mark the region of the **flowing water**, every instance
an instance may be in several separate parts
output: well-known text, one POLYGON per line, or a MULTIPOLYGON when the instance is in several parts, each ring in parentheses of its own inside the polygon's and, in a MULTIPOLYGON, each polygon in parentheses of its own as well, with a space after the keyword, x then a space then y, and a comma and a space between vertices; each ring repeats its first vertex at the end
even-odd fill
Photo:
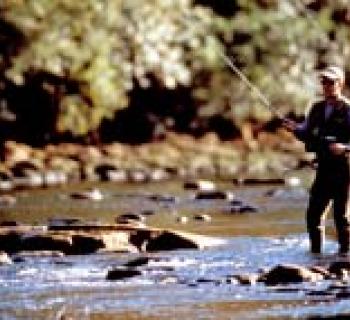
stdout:
POLYGON ((45 224, 49 218, 73 216, 91 221, 111 222, 118 214, 128 212, 154 212, 146 218, 149 225, 185 230, 225 238, 226 244, 219 247, 202 250, 182 250, 149 254, 149 264, 139 267, 143 275, 119 281, 108 281, 105 276, 109 270, 139 256, 135 254, 103 253, 81 256, 47 257, 33 257, 11 265, 0 267, 0 319, 183 319, 313 319, 319 316, 334 316, 350 312, 350 302, 346 296, 337 299, 323 293, 331 284, 326 281, 270 287, 261 283, 245 286, 230 280, 233 274, 258 273, 261 269, 268 268, 280 263, 295 263, 305 265, 324 265, 337 259, 334 253, 337 249, 331 221, 328 222, 328 234, 324 256, 314 257, 308 253, 308 241, 304 226, 304 212, 308 194, 302 189, 293 189, 283 186, 262 186, 238 187, 229 182, 222 182, 218 187, 234 192, 236 198, 259 208, 259 212, 243 213, 230 213, 230 202, 222 200, 193 200, 193 191, 184 190, 182 181, 121 185, 105 183, 97 186, 105 197, 103 201, 76 200, 69 197, 73 189, 86 189, 92 185, 82 185, 65 188, 24 191, 17 192, 17 203, 11 207, 0 207, 1 220, 16 220, 25 223, 45 224), (198 221, 191 218, 198 213, 211 215, 212 221, 198 221), (177 222, 177 216, 186 216, 190 219, 185 225, 177 222))

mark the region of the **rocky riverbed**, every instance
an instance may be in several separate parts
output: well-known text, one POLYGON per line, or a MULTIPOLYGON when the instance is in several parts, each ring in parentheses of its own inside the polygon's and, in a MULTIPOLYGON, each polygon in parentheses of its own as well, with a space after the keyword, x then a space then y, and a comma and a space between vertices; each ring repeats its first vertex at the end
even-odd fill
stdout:
POLYGON ((209 318, 218 319, 267 319, 310 318, 320 316, 345 315, 348 309, 349 265, 347 258, 336 256, 337 247, 331 222, 327 223, 327 240, 324 255, 314 257, 308 253, 308 243, 304 225, 304 212, 308 194, 306 177, 309 172, 294 172, 278 184, 238 185, 230 180, 180 179, 168 181, 135 183, 88 183, 48 188, 18 189, 5 195, 14 199, 4 201, 0 204, 2 229, 0 278, 1 314, 6 319, 56 319, 77 318, 98 319, 161 319, 183 317, 187 319, 209 318))

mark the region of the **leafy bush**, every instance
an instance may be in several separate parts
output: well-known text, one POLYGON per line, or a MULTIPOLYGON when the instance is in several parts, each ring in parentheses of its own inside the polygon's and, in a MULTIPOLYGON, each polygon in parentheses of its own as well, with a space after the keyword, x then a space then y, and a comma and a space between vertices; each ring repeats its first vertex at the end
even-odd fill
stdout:
MULTIPOLYGON (((153 83, 149 79, 154 79, 167 90, 177 90, 178 86, 190 88, 198 109, 197 117, 204 119, 221 115, 239 126, 247 120, 267 121, 274 117, 262 104, 258 97, 226 66, 220 54, 226 53, 240 69, 268 98, 281 113, 303 114, 306 104, 316 95, 316 70, 328 63, 336 63, 342 65, 348 70, 347 62, 350 57, 348 6, 347 1, 314 1, 294 0, 286 1, 264 0, 235 0, 229 7, 225 1, 192 0, 87 0, 81 1, 59 0, 3 0, 0 5, 1 19, 7 24, 13 25, 23 37, 20 50, 0 50, 1 65, 5 78, 20 87, 26 85, 27 74, 46 73, 62 79, 54 85, 53 93, 57 98, 57 122, 55 130, 79 136, 98 130, 103 119, 112 119, 118 111, 129 106, 131 91, 137 86, 147 90, 153 83), (75 89, 68 88, 67 81, 76 83, 75 89)), ((43 80, 43 89, 48 88, 43 80)))
POLYGON ((28 71, 33 72, 45 71, 63 78, 73 79, 79 83, 79 91, 65 94, 60 101, 59 108, 58 131, 70 131, 79 136, 97 128, 103 118, 112 118, 115 111, 128 106, 128 92, 133 89, 134 78, 143 87, 149 86, 148 74, 153 74, 167 88, 175 89, 178 84, 189 85, 191 81, 191 68, 201 69, 206 62, 204 58, 210 59, 210 51, 205 48, 207 42, 206 38, 210 37, 200 25, 189 29, 185 17, 190 14, 200 21, 212 19, 212 12, 199 8, 193 8, 188 0, 169 1, 165 0, 144 0, 141 6, 139 1, 99 0, 72 1, 62 0, 29 0, 27 1, 9 1, 2 5, 2 17, 16 26, 25 36, 27 44, 19 54, 12 59, 12 66, 6 72, 6 76, 18 85, 25 84, 25 75, 28 71), (203 50, 202 61, 194 60, 191 49, 203 50))

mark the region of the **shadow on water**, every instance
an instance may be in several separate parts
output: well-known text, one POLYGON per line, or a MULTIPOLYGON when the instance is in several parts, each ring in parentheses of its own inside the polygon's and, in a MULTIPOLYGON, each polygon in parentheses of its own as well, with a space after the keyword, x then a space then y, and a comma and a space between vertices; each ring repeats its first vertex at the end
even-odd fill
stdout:
MULTIPOLYGON (((44 223, 51 216, 77 216, 84 219, 99 219, 103 221, 113 221, 115 216, 126 211, 153 210, 155 214, 149 216, 147 222, 152 225, 192 231, 200 233, 225 237, 228 241, 225 246, 198 251, 182 250, 149 254, 150 260, 146 265, 139 267, 142 275, 120 281, 106 281, 107 271, 134 258, 136 254, 112 254, 103 253, 85 256, 69 256, 50 258, 28 258, 23 262, 0 267, 0 319, 63 319, 70 316, 74 319, 206 319, 276 319, 305 318, 319 315, 328 316, 343 314, 349 310, 348 300, 325 296, 321 293, 331 284, 327 281, 271 287, 258 283, 251 286, 245 286, 228 280, 235 274, 259 273, 262 268, 269 268, 281 263, 294 263, 304 265, 325 265, 334 260, 337 248, 331 234, 326 243, 324 256, 317 258, 308 254, 308 240, 304 230, 304 211, 307 198, 303 195, 298 198, 286 198, 279 193, 273 198, 265 196, 272 186, 263 186, 248 188, 234 188, 235 197, 258 206, 259 212, 244 214, 231 214, 226 201, 194 201, 192 192, 184 191, 181 183, 173 182, 168 184, 155 184, 144 186, 133 185, 120 187, 108 184, 98 185, 105 197, 102 202, 74 201, 69 196, 71 189, 56 189, 18 192, 16 205, 11 208, 1 208, 2 220, 15 219, 19 221, 44 223), (197 212, 211 214, 211 222, 190 219, 187 224, 179 224, 175 218, 179 215, 185 215, 190 218, 197 212), (176 201, 151 200, 148 194, 166 194, 176 197, 176 201)), ((233 190, 232 185, 222 184, 222 188, 233 190)))

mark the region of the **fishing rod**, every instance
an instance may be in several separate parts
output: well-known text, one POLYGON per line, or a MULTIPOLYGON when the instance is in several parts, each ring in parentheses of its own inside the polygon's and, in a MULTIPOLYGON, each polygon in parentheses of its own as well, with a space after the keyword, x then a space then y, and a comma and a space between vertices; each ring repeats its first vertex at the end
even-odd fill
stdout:
MULTIPOLYGON (((223 51, 219 48, 215 48, 215 50, 219 57, 220 57, 227 67, 229 67, 232 72, 237 75, 242 82, 256 95, 265 107, 276 117, 280 120, 285 120, 285 117, 274 107, 272 105, 266 96, 259 88, 250 81, 247 77, 223 51)), ((191 19, 193 21, 194 16, 188 17, 188 16, 182 19, 187 25, 191 19)), ((195 20, 197 23, 199 22, 195 20)))
POLYGON ((257 86, 252 83, 247 77, 233 62, 230 58, 221 51, 217 49, 217 52, 222 59, 225 63, 240 79, 245 85, 254 92, 266 108, 275 116, 280 120, 285 120, 285 118, 277 109, 273 107, 268 99, 257 86))
MULTIPOLYGON (((218 54, 229 68, 254 92, 266 108, 275 116, 280 120, 284 121, 288 121, 270 102, 267 98, 258 87, 251 82, 247 77, 233 62, 229 57, 220 50, 216 50, 218 54)), ((308 21, 318 30, 324 32, 319 22, 315 20, 311 13, 306 7, 302 0, 291 0, 294 4, 297 9, 303 13, 308 21)), ((350 151, 350 146, 349 149, 350 151)))

